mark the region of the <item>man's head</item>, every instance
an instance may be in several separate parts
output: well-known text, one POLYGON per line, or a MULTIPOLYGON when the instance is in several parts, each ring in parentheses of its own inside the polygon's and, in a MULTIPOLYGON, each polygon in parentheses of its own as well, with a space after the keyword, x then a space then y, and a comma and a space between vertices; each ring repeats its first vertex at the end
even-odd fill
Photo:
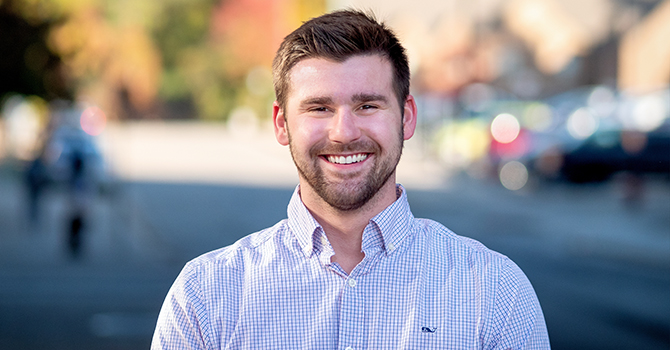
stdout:
POLYGON ((301 197, 307 206, 326 204, 328 208, 342 212, 375 207, 379 203, 385 203, 384 207, 395 200, 395 170, 402 152, 403 142, 413 135, 416 124, 416 104, 409 92, 409 71, 404 50, 391 32, 368 16, 358 12, 344 11, 322 16, 308 22, 286 38, 276 57, 274 66, 277 100, 273 105, 273 118, 276 138, 280 144, 289 146, 300 177, 301 197))
POLYGON ((307 21, 299 28, 285 38, 276 54, 273 64, 274 85, 277 101, 281 109, 286 107, 286 100, 290 90, 290 71, 299 62, 307 58, 322 58, 338 62, 342 62, 355 55, 365 55, 376 54, 388 59, 393 68, 393 80, 396 97, 401 108, 409 94, 410 76, 408 61, 405 51, 392 31, 383 24, 378 23, 372 16, 357 11, 343 10, 327 14, 307 21))

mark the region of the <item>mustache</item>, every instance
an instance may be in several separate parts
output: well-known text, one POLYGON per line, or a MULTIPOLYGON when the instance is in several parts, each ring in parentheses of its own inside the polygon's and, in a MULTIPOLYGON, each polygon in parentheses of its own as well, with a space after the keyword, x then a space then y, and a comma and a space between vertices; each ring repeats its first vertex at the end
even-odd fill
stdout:
POLYGON ((326 140, 314 145, 310 149, 310 155, 314 157, 327 154, 356 153, 380 153, 380 146, 375 142, 368 140, 359 140, 345 144, 329 142, 326 140))

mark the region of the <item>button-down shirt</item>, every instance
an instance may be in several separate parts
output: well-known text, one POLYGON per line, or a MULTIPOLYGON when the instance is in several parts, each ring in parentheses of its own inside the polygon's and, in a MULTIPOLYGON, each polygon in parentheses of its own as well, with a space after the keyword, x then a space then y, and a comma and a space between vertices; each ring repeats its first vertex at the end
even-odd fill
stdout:
POLYGON ((363 233, 362 243, 363 259, 348 275, 337 263, 330 262, 334 252, 323 229, 305 207, 296 188, 288 207, 288 217, 270 228, 248 235, 232 245, 203 255, 187 263, 169 291, 161 310, 152 343, 153 349, 549 349, 549 342, 543 314, 532 286, 520 268, 505 256, 490 250, 477 241, 457 235, 438 223, 427 219, 417 219, 412 215, 404 189, 398 185, 399 199, 370 220, 363 233))

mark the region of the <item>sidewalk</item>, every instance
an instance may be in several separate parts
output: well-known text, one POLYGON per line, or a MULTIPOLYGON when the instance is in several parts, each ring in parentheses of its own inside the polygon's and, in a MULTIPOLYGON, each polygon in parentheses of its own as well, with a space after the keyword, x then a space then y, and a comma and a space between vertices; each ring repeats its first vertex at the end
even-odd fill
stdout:
MULTIPOLYGON (((276 140, 271 125, 267 123, 256 126, 226 126, 221 124, 186 122, 164 122, 148 121, 109 125, 101 142, 103 150, 119 177, 126 179, 156 181, 244 185, 267 187, 294 187, 298 180, 296 171, 288 147, 280 145, 276 140)), ((448 184, 448 173, 440 165, 426 159, 423 142, 419 134, 406 142, 397 172, 398 181, 410 188, 432 189, 443 187, 448 184)))
MULTIPOLYGON (((424 159, 419 138, 407 142, 398 172, 398 179, 412 194, 426 190, 421 196, 431 199, 431 194, 448 197, 451 202, 472 203, 473 211, 461 214, 473 219, 466 223, 475 234, 490 231, 492 227, 504 228, 515 217, 527 222, 524 227, 535 235, 534 239, 520 238, 517 246, 538 245, 554 252, 562 249, 568 254, 599 256, 670 265, 670 184, 661 182, 649 182, 644 203, 638 210, 624 208, 614 183, 597 186, 575 186, 553 183, 534 189, 511 192, 491 181, 470 179, 465 176, 452 178, 437 164, 424 159)), ((221 126, 204 124, 139 122, 131 124, 111 125, 103 141, 103 147, 116 175, 123 181, 173 184, 226 185, 292 189, 298 181, 288 149, 277 144, 269 127, 231 130, 221 126)), ((221 216, 211 206, 232 206, 219 210, 234 211, 230 199, 208 198, 207 208, 198 209, 199 222, 184 216, 188 211, 170 207, 163 194, 125 186, 110 196, 99 196, 91 203, 92 228, 87 238, 92 261, 169 261, 172 249, 180 249, 180 242, 198 240, 197 233, 190 233, 188 228, 208 232, 218 232, 221 216)), ((43 219, 38 229, 31 229, 26 214, 27 203, 20 174, 3 163, 0 167, 0 262, 48 263, 68 260, 64 237, 66 196, 61 190, 46 193, 43 205, 43 219)), ((199 201, 187 188, 181 188, 175 200, 199 201)), ((427 215, 441 217, 461 208, 446 209, 427 215)), ((458 218, 450 217, 443 220, 445 225, 458 218)), ((492 238, 510 241, 515 237, 492 238)), ((279 210, 285 214, 282 202, 279 210)), ((434 203, 442 208, 446 203, 434 203)), ((456 232, 465 235, 473 235, 467 232, 456 232)))

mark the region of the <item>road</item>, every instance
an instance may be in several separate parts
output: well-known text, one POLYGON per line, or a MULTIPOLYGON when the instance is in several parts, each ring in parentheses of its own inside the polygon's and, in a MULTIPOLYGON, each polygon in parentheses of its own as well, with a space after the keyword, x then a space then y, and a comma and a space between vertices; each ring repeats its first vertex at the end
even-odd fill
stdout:
MULTIPOLYGON (((113 194, 97 199, 90 217, 93 222, 84 242, 84 255, 76 261, 68 256, 62 230, 56 224, 63 215, 62 204, 64 194, 54 190, 45 199, 41 229, 19 230, 26 223, 7 212, 20 213, 20 207, 5 203, 1 208, 3 226, 0 264, 0 349, 140 349, 148 347, 156 316, 165 293, 184 262, 200 253, 231 243, 243 235, 268 226, 285 216, 285 207, 293 189, 289 187, 271 188, 161 182, 132 182, 121 184, 113 194)), ((415 216, 435 218, 460 234, 475 238, 514 259, 529 276, 542 303, 554 349, 601 349, 624 348, 667 349, 670 345, 670 218, 669 187, 667 183, 651 183, 643 206, 636 209, 626 208, 619 199, 613 184, 577 188, 562 184, 553 184, 522 193, 511 192, 492 182, 460 178, 441 190, 409 190, 409 197, 415 216)), ((5 177, 3 192, 18 195, 18 184, 5 177)))

